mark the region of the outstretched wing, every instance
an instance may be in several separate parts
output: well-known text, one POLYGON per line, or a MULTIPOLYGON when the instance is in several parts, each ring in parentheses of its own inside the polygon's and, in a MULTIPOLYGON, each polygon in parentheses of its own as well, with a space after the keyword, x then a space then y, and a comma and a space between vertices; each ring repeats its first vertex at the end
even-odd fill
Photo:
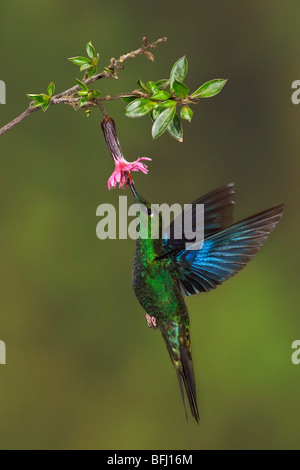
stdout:
MULTIPOLYGON (((207 238, 218 231, 227 227, 233 223, 233 213, 235 201, 235 191, 234 184, 230 183, 214 190, 197 199, 184 212, 184 217, 180 216, 180 220, 192 220, 193 227, 195 224, 196 204, 204 204, 204 237, 207 238)), ((180 233, 176 233, 176 238, 174 238, 174 226, 176 223, 176 218, 168 228, 164 237, 163 246, 166 252, 169 252, 175 250, 181 250, 185 248, 185 243, 190 240, 187 240, 184 235, 184 226, 180 223, 179 227, 180 233)))
POLYGON ((210 290, 214 288, 244 268, 260 249, 281 218, 283 213, 284 205, 282 204, 245 219, 227 228, 212 235, 205 239, 201 249, 197 250, 195 246, 189 250, 183 250, 176 255, 178 271, 177 275, 182 289, 185 295, 191 295, 210 290))

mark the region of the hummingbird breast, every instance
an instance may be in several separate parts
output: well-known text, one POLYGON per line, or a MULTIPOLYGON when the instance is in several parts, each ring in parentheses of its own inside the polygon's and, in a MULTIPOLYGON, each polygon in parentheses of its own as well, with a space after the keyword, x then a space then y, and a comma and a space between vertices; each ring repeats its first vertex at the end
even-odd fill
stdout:
POLYGON ((141 305, 148 314, 154 316, 157 322, 157 326, 161 326, 169 321, 173 321, 188 315, 185 303, 179 286, 166 260, 147 259, 143 259, 137 251, 134 258, 133 274, 133 288, 136 296, 141 305))

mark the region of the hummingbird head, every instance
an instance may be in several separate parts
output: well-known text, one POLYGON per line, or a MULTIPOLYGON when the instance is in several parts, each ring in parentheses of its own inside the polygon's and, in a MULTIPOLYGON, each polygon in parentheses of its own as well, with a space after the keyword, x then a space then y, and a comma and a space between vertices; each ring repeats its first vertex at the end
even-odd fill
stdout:
POLYGON ((156 257, 161 254, 162 246, 162 221, 161 214, 147 201, 139 194, 131 182, 130 187, 134 197, 135 202, 137 205, 137 213, 139 236, 138 240, 148 246, 153 248, 153 253, 156 257))

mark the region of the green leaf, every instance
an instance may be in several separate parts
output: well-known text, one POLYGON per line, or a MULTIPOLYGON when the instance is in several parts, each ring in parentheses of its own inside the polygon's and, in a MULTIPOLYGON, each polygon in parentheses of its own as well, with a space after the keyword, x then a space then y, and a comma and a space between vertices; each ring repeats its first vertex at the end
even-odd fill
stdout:
POLYGON ((180 115, 182 119, 189 120, 187 121, 191 122, 193 116, 193 112, 192 109, 187 106, 183 106, 181 109, 180 115))
POLYGON ((44 94, 30 94, 26 95, 33 101, 33 107, 36 108, 36 107, 41 106, 46 102, 50 101, 51 96, 44 94))
POLYGON ((171 107, 173 108, 168 108, 163 111, 157 118, 154 123, 152 127, 152 135, 153 139, 155 139, 162 135, 168 127, 170 123, 173 119, 176 113, 175 107, 171 107))
POLYGON ((153 109, 156 104, 156 102, 151 100, 152 99, 147 99, 141 98, 143 99, 136 99, 129 104, 126 108, 125 111, 125 115, 128 117, 134 118, 138 118, 143 116, 147 114, 153 109))
POLYGON ((89 59, 81 56, 78 56, 74 57, 67 59, 69 60, 75 64, 76 65, 80 66, 80 67, 87 63, 89 63, 89 59))
POLYGON ((148 81, 147 83, 148 91, 149 89, 151 93, 154 94, 160 91, 156 84, 152 81, 148 81))
POLYGON ((87 62, 80 67, 80 71, 83 71, 89 69, 93 66, 91 62, 92 61, 89 61, 87 62))
POLYGON ((93 95, 95 98, 99 97, 101 93, 100 92, 100 91, 96 89, 94 90, 93 91, 93 95))
POLYGON ((76 78, 75 79, 77 83, 82 89, 83 90, 88 92, 89 90, 88 86, 84 84, 85 83, 80 80, 76 78))
POLYGON ((181 98, 185 98, 187 97, 189 92, 189 88, 184 84, 176 79, 175 79, 173 84, 173 88, 177 96, 181 98))
POLYGON ((176 102, 173 100, 168 100, 166 101, 161 103, 160 105, 165 108, 169 108, 174 107, 176 106, 176 102))
POLYGON ((96 57, 92 59, 92 61, 90 62, 94 63, 92 64, 96 66, 98 63, 100 58, 100 54, 98 53, 96 57))
POLYGON ((89 78, 96 74, 97 70, 97 67, 93 66, 94 67, 89 68, 88 73, 88 78, 89 78))
POLYGON ((174 118, 170 124, 169 125, 167 129, 170 135, 176 140, 180 142, 183 142, 183 131, 181 122, 177 114, 175 114, 174 118))
POLYGON ((147 93, 149 93, 149 89, 147 87, 142 81, 143 80, 139 79, 138 78, 137 83, 141 89, 145 91, 147 93))
POLYGON ((168 100, 171 96, 171 94, 165 91, 161 90, 159 90, 159 91, 154 94, 153 94, 151 98, 154 99, 163 101, 168 100))
POLYGON ((43 111, 46 111, 48 108, 50 104, 50 100, 46 101, 42 104, 42 107, 43 111))
POLYGON ((163 112, 163 108, 162 108, 160 103, 156 105, 153 110, 152 110, 150 115, 152 120, 155 121, 159 115, 163 112))
POLYGON ((94 47, 91 42, 91 41, 87 43, 86 48, 87 53, 90 59, 91 57, 91 59, 95 58, 96 54, 95 48, 94 47))
POLYGON ((85 90, 80 90, 82 91, 78 91, 77 94, 80 96, 87 96, 89 92, 85 90))
POLYGON ((177 60, 173 66, 171 71, 170 78, 170 84, 171 92, 173 89, 173 85, 175 80, 180 81, 178 82, 183 82, 187 74, 188 68, 188 63, 185 55, 183 57, 177 60))
POLYGON ((44 103, 44 101, 35 101, 33 105, 32 104, 33 108, 36 108, 43 105, 44 103))
POLYGON ((129 103, 137 99, 136 96, 128 96, 126 97, 121 97, 121 100, 126 103, 129 103))
POLYGON ((220 92, 225 84, 226 84, 227 80, 223 79, 215 79, 205 83, 197 89, 194 93, 190 95, 193 98, 206 98, 214 96, 220 92))
POLYGON ((81 107, 88 101, 88 97, 86 96, 83 97, 79 100, 78 105, 79 109, 81 107))
POLYGON ((169 86, 170 82, 169 79, 162 79, 160 80, 156 82, 155 81, 156 86, 160 89, 165 89, 169 86))
POLYGON ((41 94, 27 94, 27 97, 32 100, 35 101, 35 100, 42 101, 43 103, 44 99, 43 101, 43 95, 41 94))
POLYGON ((50 97, 49 95, 44 94, 41 94, 37 95, 26 95, 29 96, 33 96, 36 98, 30 98, 34 100, 35 100, 40 103, 43 103, 49 101, 50 97))
POLYGON ((48 86, 47 91, 48 95, 50 95, 52 97, 54 93, 55 89, 55 85, 52 81, 48 86))

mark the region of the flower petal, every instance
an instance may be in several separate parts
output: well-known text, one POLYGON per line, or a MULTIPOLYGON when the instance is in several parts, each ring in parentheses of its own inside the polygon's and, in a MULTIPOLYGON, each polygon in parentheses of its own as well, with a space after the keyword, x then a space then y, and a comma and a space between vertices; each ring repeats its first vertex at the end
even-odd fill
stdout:
POLYGON ((148 172, 147 164, 141 163, 142 160, 152 160, 147 157, 142 157, 133 162, 127 162, 124 158, 115 160, 115 169, 108 181, 108 188, 110 189, 114 187, 119 183, 119 188, 126 188, 128 183, 127 183, 129 174, 132 171, 140 171, 146 175, 148 172))

